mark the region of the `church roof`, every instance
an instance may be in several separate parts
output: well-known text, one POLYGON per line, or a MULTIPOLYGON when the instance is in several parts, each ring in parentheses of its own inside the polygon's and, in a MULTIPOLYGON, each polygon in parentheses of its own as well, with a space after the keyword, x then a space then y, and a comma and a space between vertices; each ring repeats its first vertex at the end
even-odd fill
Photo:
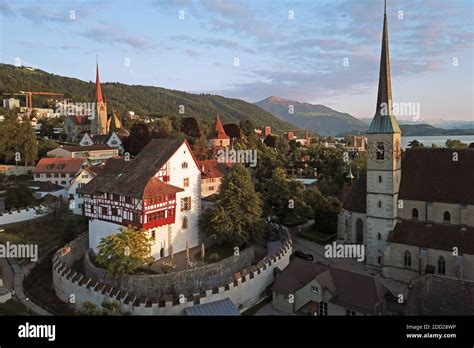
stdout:
POLYGON ((389 52, 388 31, 386 7, 386 2, 385 7, 383 29, 380 67, 379 78, 378 92, 376 108, 376 112, 367 133, 374 133, 378 134, 383 133, 401 133, 401 131, 392 110, 392 95, 391 82, 390 65, 389 52))
POLYGON ((229 139, 229 136, 226 134, 219 116, 218 114, 215 125, 214 130, 211 136, 211 139, 229 139))
POLYGON ((388 242, 416 246, 433 249, 441 250, 452 251, 454 246, 458 247, 460 253, 465 253, 474 255, 474 227, 468 227, 464 230, 458 225, 435 223, 428 224, 424 221, 418 221, 404 220, 397 223, 394 229, 389 235, 388 242))
POLYGON ((99 71, 98 64, 97 62, 96 69, 96 102, 99 103, 99 102, 102 103, 103 101, 103 97, 101 89, 100 79, 99 76, 99 71))
POLYGON ((399 193, 399 199, 435 202, 439 202, 463 204, 474 204, 474 149, 424 148, 415 148, 406 150, 403 156, 401 168, 401 179, 399 193), (458 160, 454 161, 456 154, 458 160))
POLYGON ((362 176, 355 180, 350 189, 343 202, 343 208, 348 211, 362 213, 366 214, 366 192, 367 194, 366 177, 362 176))

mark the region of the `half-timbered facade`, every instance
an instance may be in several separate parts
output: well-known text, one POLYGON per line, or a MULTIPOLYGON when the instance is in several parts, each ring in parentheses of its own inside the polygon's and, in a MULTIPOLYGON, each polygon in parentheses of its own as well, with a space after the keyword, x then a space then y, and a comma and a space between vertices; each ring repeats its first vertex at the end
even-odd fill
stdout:
POLYGON ((154 242, 152 249, 152 255, 157 259, 184 250, 187 242, 191 248, 198 245, 198 229, 197 224, 200 211, 201 177, 201 171, 187 142, 173 139, 154 139, 131 161, 111 175, 99 175, 81 189, 84 199, 84 214, 90 218, 89 225, 89 245, 95 252, 102 238, 118 232, 119 228, 131 225, 147 229, 154 242))

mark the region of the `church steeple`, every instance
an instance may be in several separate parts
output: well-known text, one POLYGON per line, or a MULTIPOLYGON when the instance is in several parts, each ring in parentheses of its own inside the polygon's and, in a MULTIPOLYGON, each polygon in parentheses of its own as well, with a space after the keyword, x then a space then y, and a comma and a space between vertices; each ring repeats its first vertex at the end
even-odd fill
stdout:
POLYGON ((384 16, 382 40, 381 57, 379 76, 378 93, 377 99, 376 112, 369 128, 368 133, 373 133, 377 134, 386 133, 402 133, 393 114, 392 105, 392 99, 391 80, 390 67, 389 50, 386 0, 384 1, 384 16))
POLYGON ((99 74, 98 61, 96 64, 96 102, 99 103, 103 103, 103 98, 102 94, 100 81, 99 74))

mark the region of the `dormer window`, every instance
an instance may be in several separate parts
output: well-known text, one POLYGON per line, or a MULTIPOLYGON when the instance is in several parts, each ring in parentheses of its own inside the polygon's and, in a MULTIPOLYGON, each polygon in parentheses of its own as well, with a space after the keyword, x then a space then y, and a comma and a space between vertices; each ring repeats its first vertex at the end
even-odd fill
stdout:
POLYGON ((54 164, 48 164, 47 167, 48 170, 52 170, 54 168, 54 164))
POLYGON ((61 170, 65 168, 65 164, 61 163, 62 164, 58 164, 58 169, 59 169, 61 170))

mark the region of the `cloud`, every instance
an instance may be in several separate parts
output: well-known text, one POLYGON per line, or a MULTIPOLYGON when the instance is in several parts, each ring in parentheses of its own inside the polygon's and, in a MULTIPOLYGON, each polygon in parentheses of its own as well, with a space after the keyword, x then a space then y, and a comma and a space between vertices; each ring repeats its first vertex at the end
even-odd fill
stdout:
POLYGON ((150 41, 145 38, 141 36, 137 36, 126 32, 123 28, 117 25, 109 25, 103 24, 103 25, 91 28, 81 33, 81 36, 100 43, 113 44, 123 44, 131 47, 137 49, 145 49, 152 48, 154 45, 150 41))

